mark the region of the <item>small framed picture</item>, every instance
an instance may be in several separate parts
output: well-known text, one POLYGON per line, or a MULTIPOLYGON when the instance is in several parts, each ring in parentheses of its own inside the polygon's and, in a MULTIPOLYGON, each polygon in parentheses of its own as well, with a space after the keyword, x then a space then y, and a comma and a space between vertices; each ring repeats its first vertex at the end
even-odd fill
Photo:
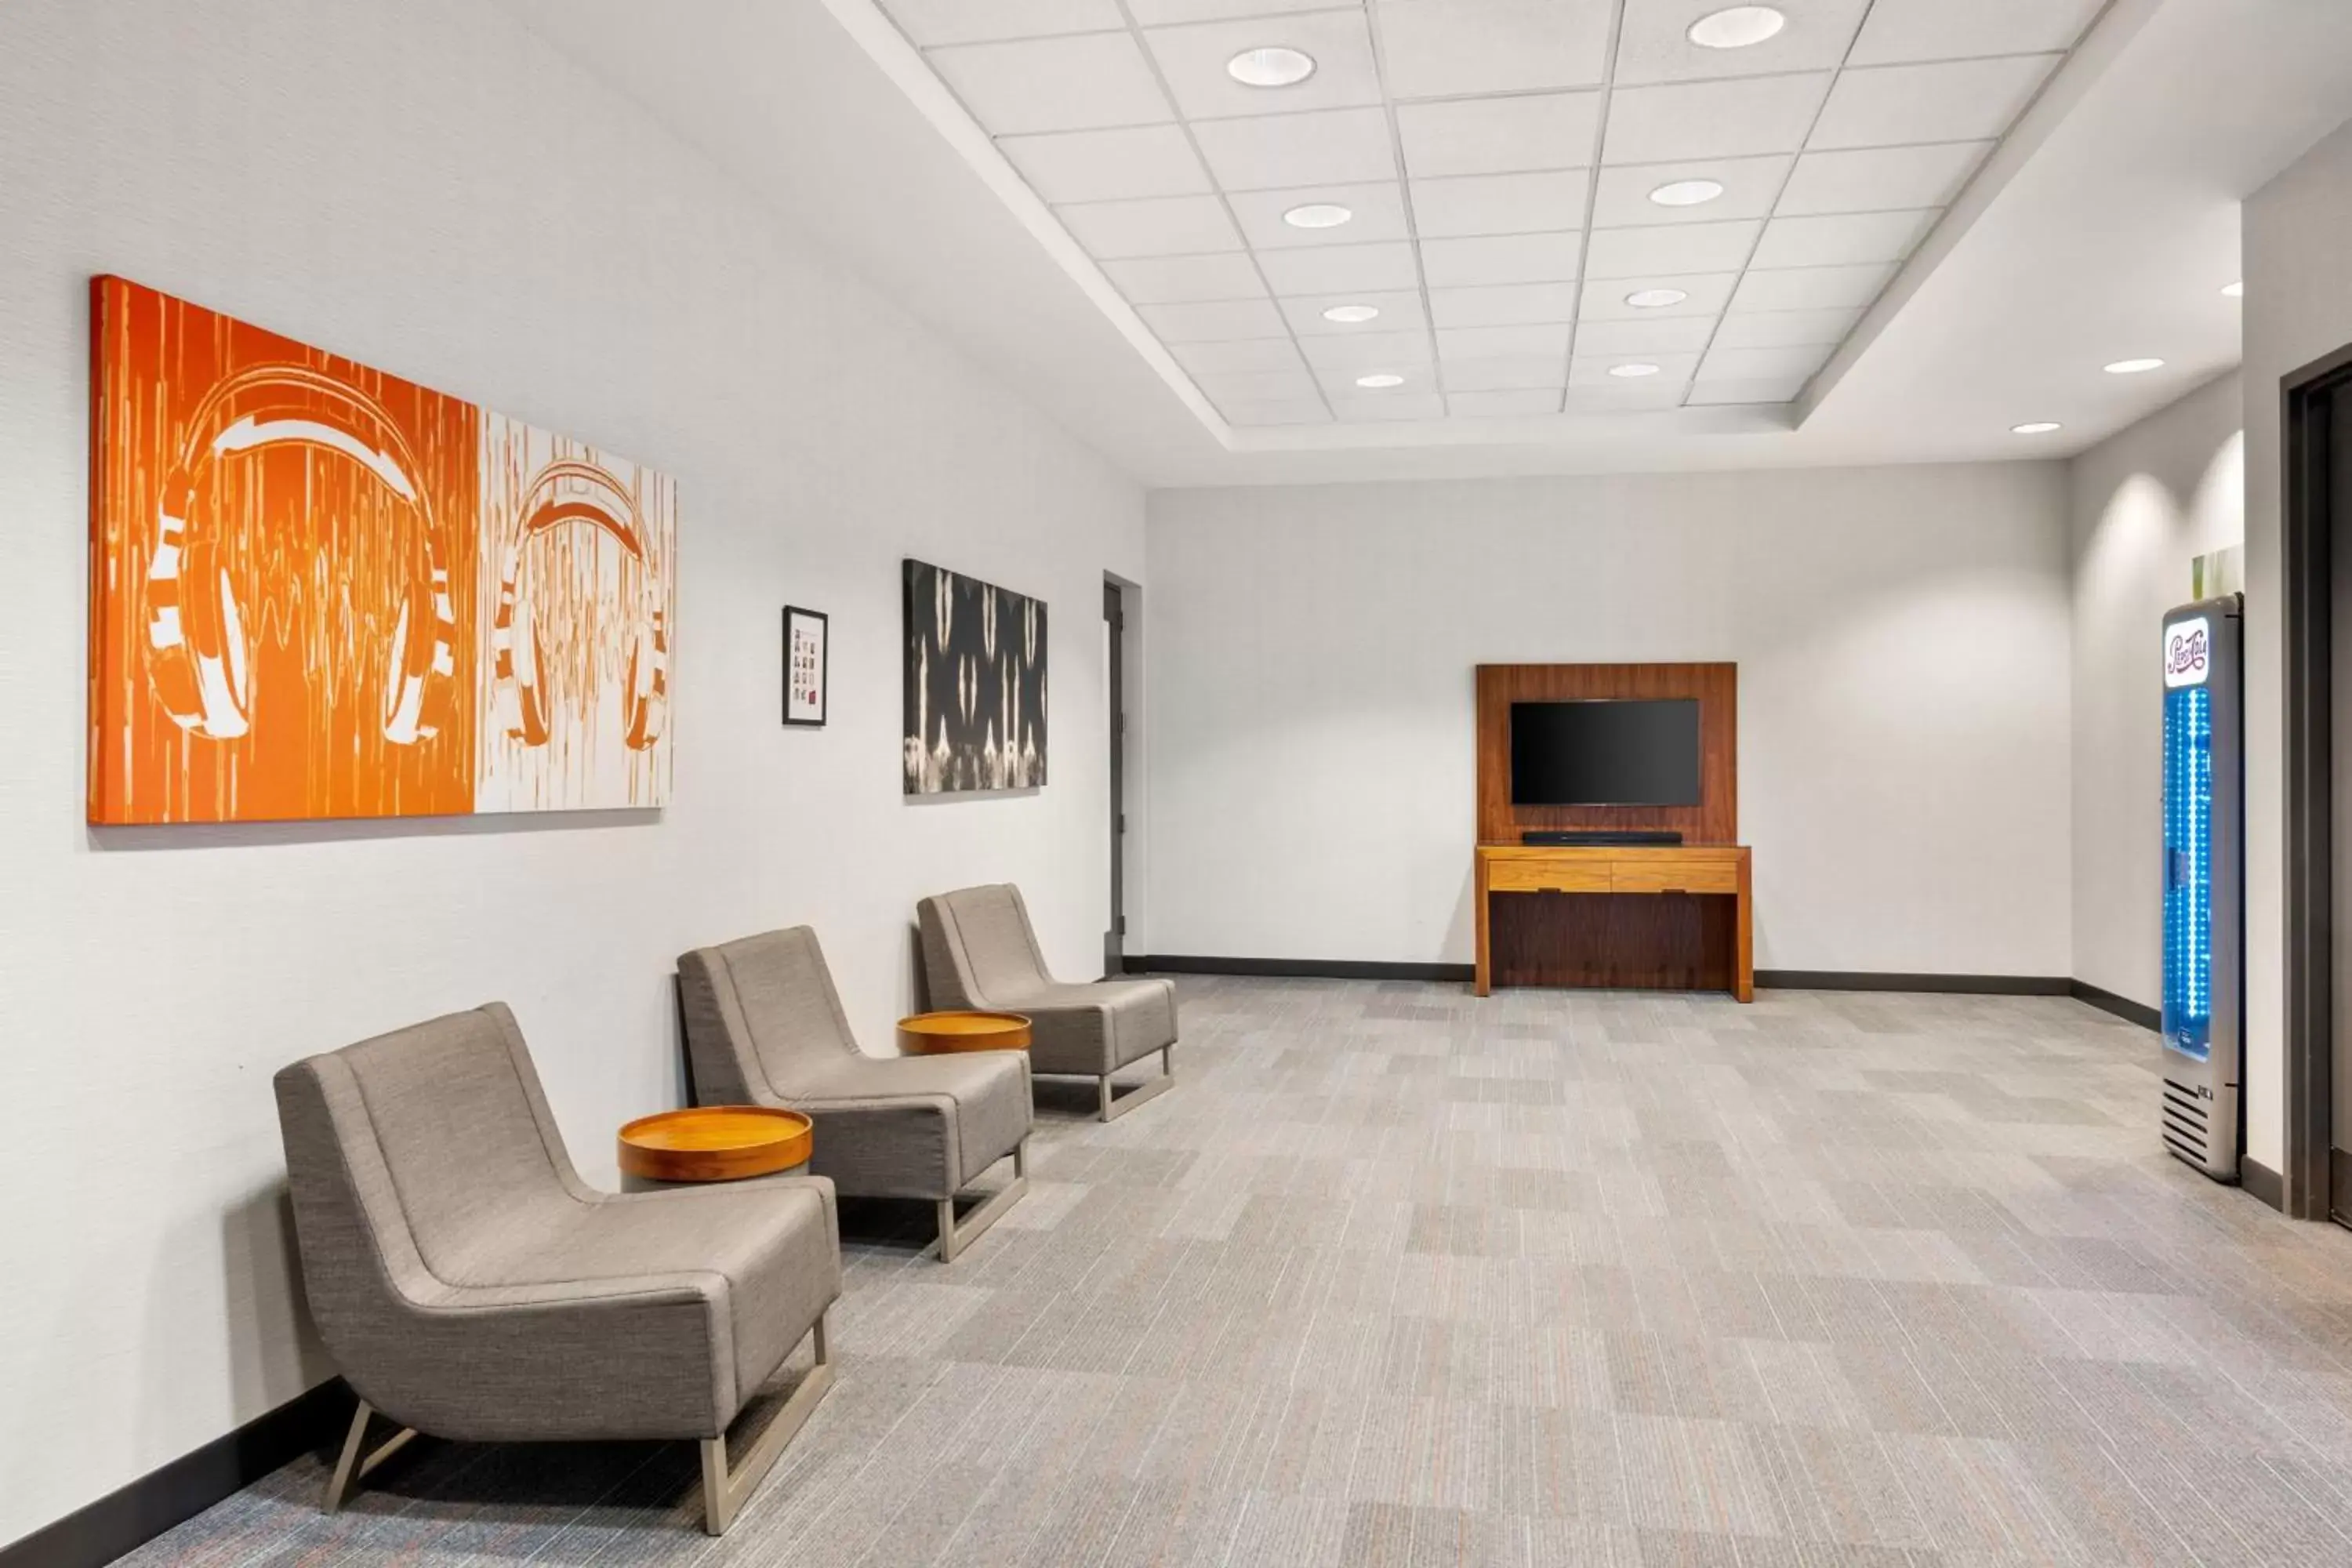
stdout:
POLYGON ((783 723, 791 726, 823 727, 827 718, 828 617, 824 613, 787 605, 783 612, 784 634, 783 674, 784 685, 783 723))

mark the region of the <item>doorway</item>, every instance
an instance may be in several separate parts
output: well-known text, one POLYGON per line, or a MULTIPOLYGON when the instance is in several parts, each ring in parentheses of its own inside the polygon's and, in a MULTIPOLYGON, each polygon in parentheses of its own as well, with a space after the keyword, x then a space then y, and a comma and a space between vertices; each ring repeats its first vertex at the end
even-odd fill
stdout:
POLYGON ((1124 972, 1126 934, 1127 733, 1126 591, 1118 582, 1106 578, 1103 587, 1108 701, 1109 878, 1108 921, 1104 941, 1104 977, 1117 977, 1124 972))
POLYGON ((2338 713, 2338 704, 2352 704, 2352 346, 2283 379, 2282 627, 2284 644, 2285 903, 2285 1144, 2280 1207, 2292 1215, 2352 1225, 2352 868, 2339 874, 2336 856, 2352 846, 2352 711, 2338 713))

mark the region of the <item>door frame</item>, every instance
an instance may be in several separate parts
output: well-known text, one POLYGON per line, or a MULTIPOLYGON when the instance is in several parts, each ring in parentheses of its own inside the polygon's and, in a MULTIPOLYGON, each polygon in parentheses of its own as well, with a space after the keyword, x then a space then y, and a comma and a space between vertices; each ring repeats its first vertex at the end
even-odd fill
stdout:
POLYGON ((1105 934, 1105 978, 1115 978, 1125 971, 1127 799, 1126 795, 1128 714, 1125 687, 1127 614, 1122 584, 1106 574, 1103 585, 1103 614, 1108 634, 1107 689, 1107 725, 1108 731, 1109 923, 1105 934))
POLYGON ((2281 618, 2283 639, 2284 832, 2284 1150, 2281 1208, 2293 1217, 2326 1220, 2334 1209, 2332 1165, 2335 900, 2333 678, 2334 649, 2332 514, 2338 501, 2352 507, 2352 487, 2340 481, 2352 452, 2338 452, 2331 426, 2337 395, 2352 396, 2352 344, 2281 377, 2282 535, 2281 618))

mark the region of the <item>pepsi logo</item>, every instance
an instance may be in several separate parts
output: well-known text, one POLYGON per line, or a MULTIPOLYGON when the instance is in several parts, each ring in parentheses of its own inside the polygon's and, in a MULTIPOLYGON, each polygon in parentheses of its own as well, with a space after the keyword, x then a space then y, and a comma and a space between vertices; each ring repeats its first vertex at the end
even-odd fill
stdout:
POLYGON ((2209 673, 2211 653, 2210 626, 2202 616, 2171 625, 2165 629, 2165 682, 2168 689, 2202 684, 2209 673))

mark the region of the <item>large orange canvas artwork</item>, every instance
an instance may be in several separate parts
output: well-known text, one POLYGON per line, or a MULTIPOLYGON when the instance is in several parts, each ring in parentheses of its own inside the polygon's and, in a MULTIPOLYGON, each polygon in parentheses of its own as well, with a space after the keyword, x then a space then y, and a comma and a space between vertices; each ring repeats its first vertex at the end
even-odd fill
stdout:
POLYGON ((92 574, 89 820, 102 824, 243 821, 660 806, 669 795, 668 665, 675 607, 676 485, 657 472, 118 278, 93 283, 92 574))

